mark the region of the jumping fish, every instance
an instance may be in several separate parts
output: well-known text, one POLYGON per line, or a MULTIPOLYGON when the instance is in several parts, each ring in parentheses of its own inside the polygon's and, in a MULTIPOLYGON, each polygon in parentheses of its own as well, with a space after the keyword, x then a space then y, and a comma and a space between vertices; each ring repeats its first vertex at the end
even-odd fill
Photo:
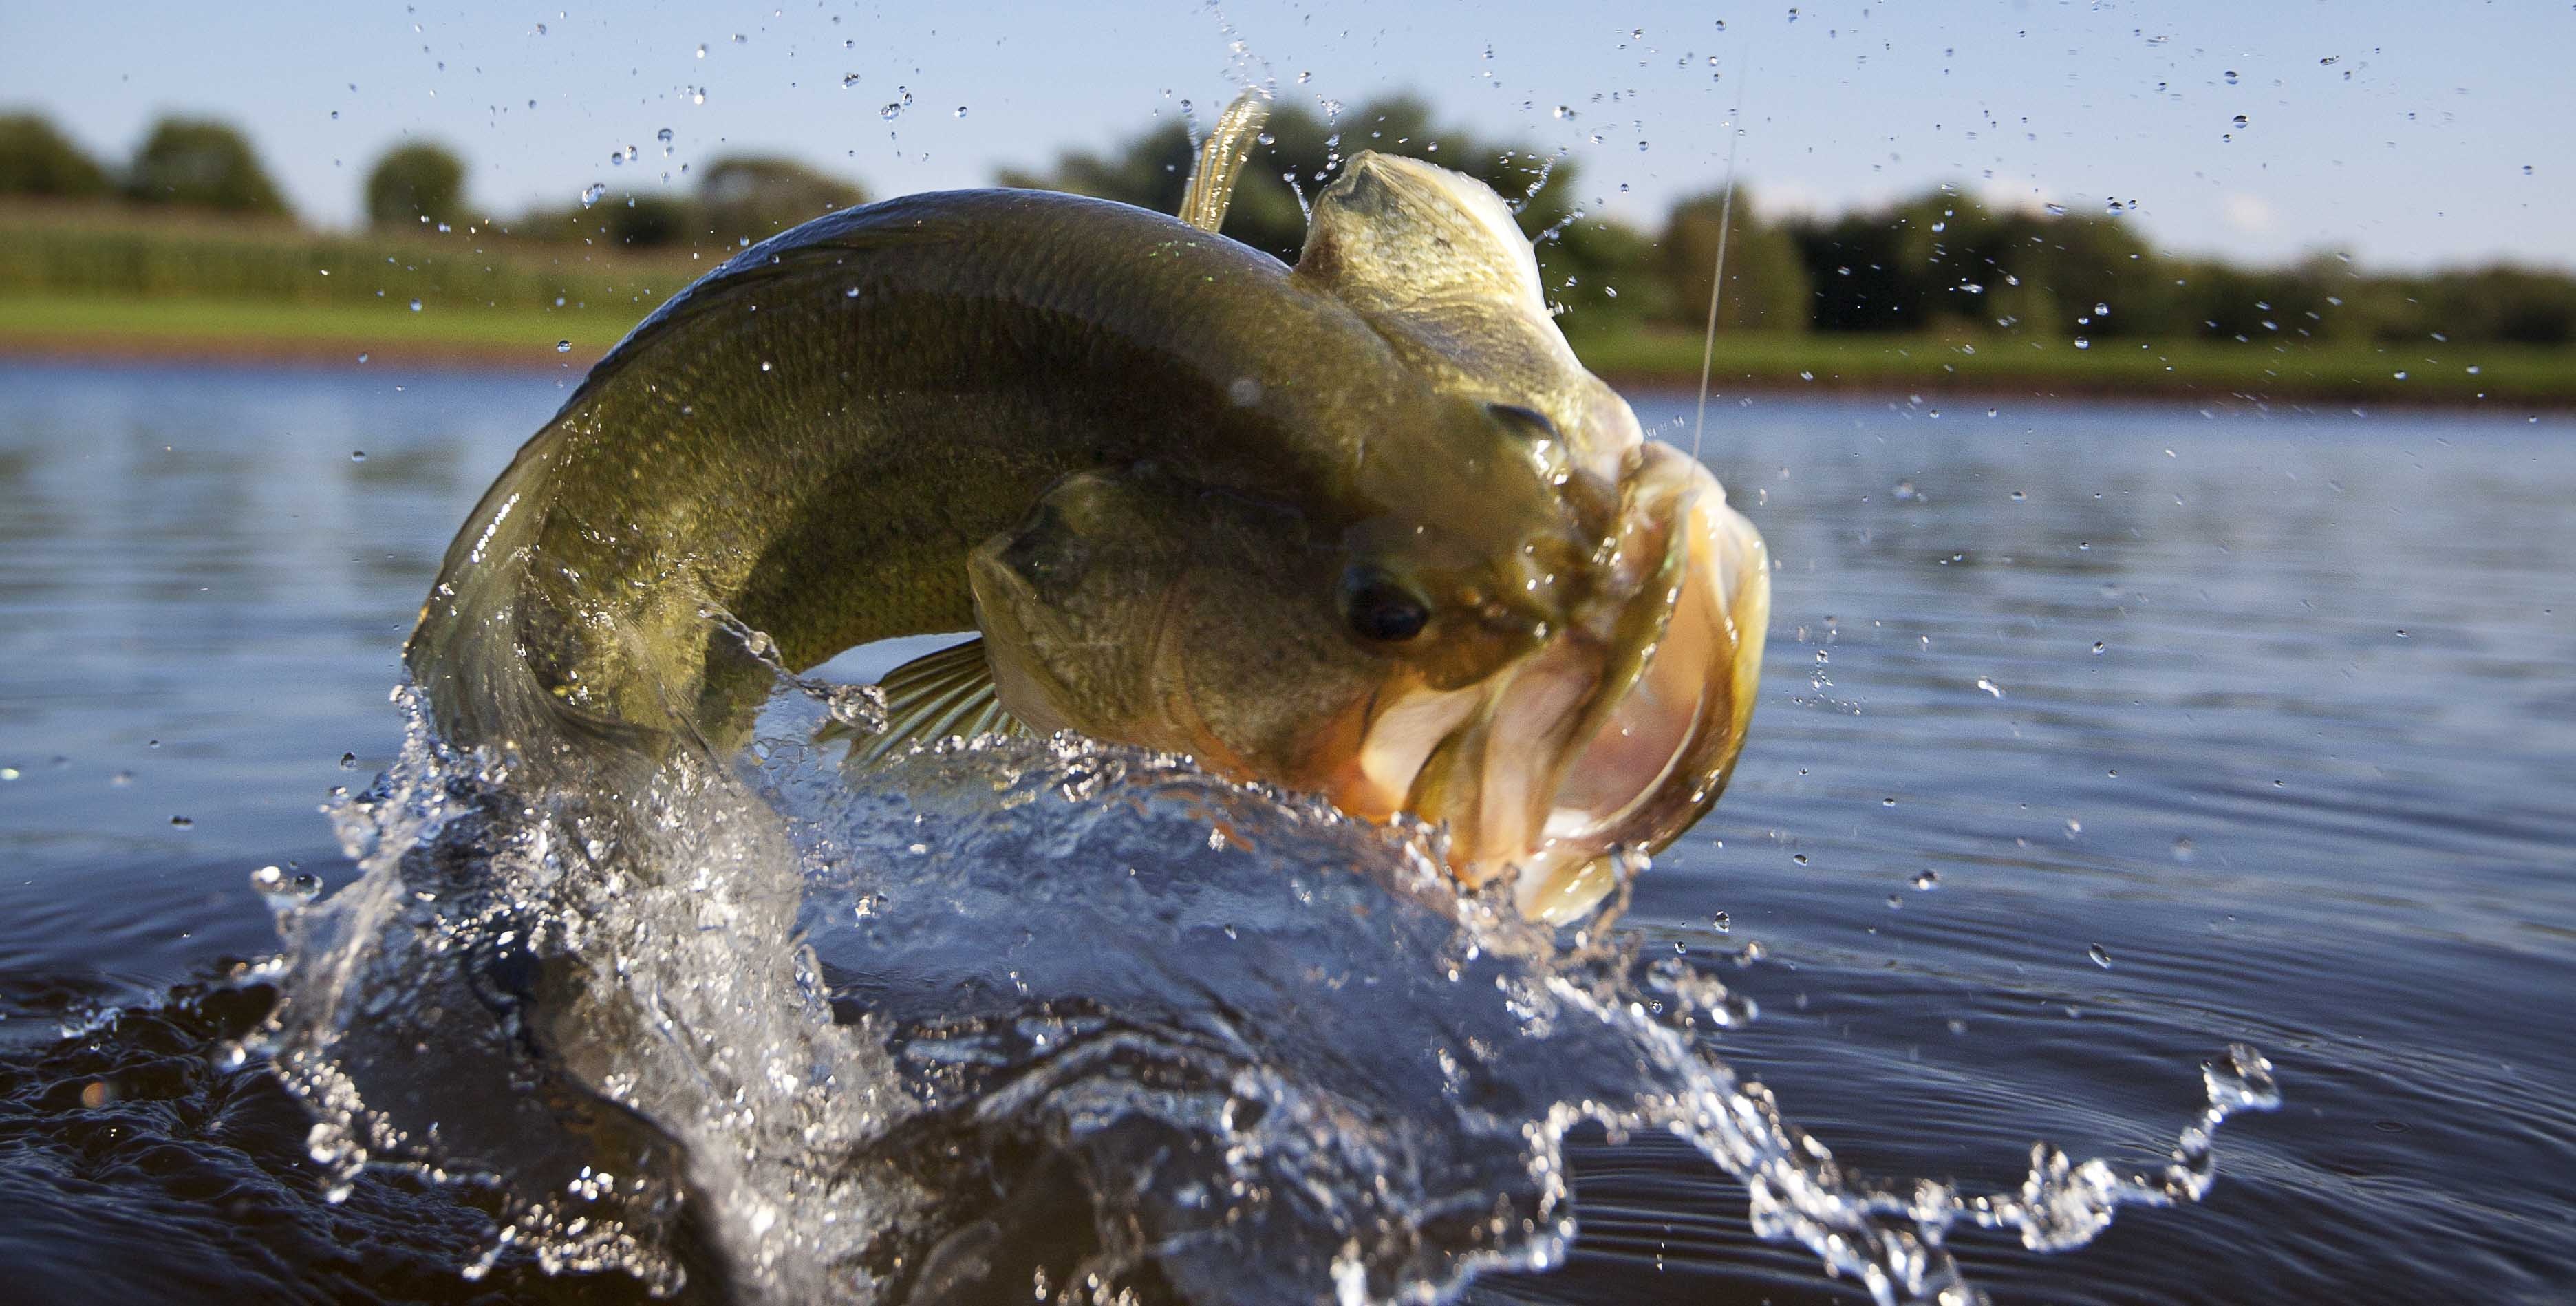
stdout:
POLYGON ((860 763, 915 743, 989 730, 1063 731, 1185 753, 1220 774, 1319 794, 1354 816, 1445 822, 1456 874, 1472 885, 1510 874, 1523 912, 1557 922, 1581 915, 1613 888, 1623 853, 1661 849, 1710 808, 1733 768, 1754 700, 1769 597, 1763 541, 1698 461, 1644 437, 1628 404, 1582 366, 1550 319, 1530 244, 1495 193, 1461 173, 1364 151, 1317 198, 1295 267, 1214 233, 1258 112, 1238 106, 1202 152, 1182 220, 1121 204, 1037 191, 985 190, 913 195, 818 218, 744 252, 671 299, 602 360, 492 486, 456 538, 407 648, 408 667, 450 744, 513 750, 546 738, 740 741, 770 679, 741 658, 733 630, 756 630, 796 670, 889 636, 976 633, 884 678, 891 728, 851 743, 860 763))

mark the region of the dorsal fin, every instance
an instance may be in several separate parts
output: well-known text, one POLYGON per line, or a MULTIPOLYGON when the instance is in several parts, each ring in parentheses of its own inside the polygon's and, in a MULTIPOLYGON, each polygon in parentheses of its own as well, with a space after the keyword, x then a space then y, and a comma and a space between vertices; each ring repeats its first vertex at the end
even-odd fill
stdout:
POLYGON ((951 738, 971 739, 986 734, 1024 735, 1032 733, 999 704, 981 636, 904 663, 884 676, 877 685, 885 700, 887 725, 883 732, 865 737, 837 722, 824 726, 815 736, 818 743, 848 737, 852 749, 845 765, 854 770, 872 769, 919 746, 932 746, 951 738))
POLYGON ((1212 233, 1220 230, 1242 167, 1249 161, 1257 135, 1270 110, 1267 95, 1247 88, 1223 112, 1195 157, 1178 216, 1191 225, 1212 233))

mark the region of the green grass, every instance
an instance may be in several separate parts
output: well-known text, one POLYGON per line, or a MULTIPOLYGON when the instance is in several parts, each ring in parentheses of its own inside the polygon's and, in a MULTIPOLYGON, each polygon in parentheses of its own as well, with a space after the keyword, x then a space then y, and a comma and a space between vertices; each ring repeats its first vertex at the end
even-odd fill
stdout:
MULTIPOLYGON (((1997 393, 2366 400, 2384 402, 2514 402, 2564 405, 2576 401, 2576 349, 2487 344, 2426 344, 2405 348, 2358 343, 2283 343, 2102 339, 2079 351, 2070 341, 2001 336, 1962 341, 1917 337, 1815 334, 1719 336, 1713 369, 1713 389, 1786 386, 1997 393)), ((1588 367, 1629 384, 1696 386, 1702 341, 1692 332, 1639 330, 1578 337, 1573 343, 1588 367)))
POLYGON ((406 303, 320 304, 249 300, 87 298, 66 296, 0 296, 0 339, 76 347, 87 344, 149 352, 155 345, 179 352, 270 345, 364 352, 374 349, 505 354, 524 350, 532 363, 555 359, 558 341, 572 344, 566 356, 586 363, 607 349, 643 316, 641 305, 610 308, 454 308, 431 304, 414 313, 406 303))
MULTIPOLYGON (((0 204, 0 346, 77 353, 443 355, 465 361, 585 364, 728 250, 629 251, 575 239, 543 241, 486 229, 323 232, 276 220, 236 220, 112 205, 0 204)), ((1853 389, 1903 393, 2165 396, 2169 398, 2576 405, 2576 348, 2424 343, 2403 348, 2348 342, 2099 339, 2080 351, 2068 339, 2002 335, 1955 339, 1837 334, 1773 335, 1720 335, 1712 385, 1720 392, 1757 388, 1853 389)), ((1591 368, 1624 385, 1692 388, 1699 375, 1701 337, 1687 328, 1611 325, 1588 331, 1576 318, 1574 346, 1591 368)))
MULTIPOLYGON (((1713 371, 1714 390, 1805 388, 1898 392, 2338 401, 2576 405, 2576 350, 2504 345, 2429 345, 2406 350, 2362 344, 2274 345, 2200 341, 2095 341, 2090 348, 2002 336, 1972 341, 1857 335, 1721 335, 1713 371)), ((504 363, 587 365, 626 332, 650 306, 630 303, 559 307, 491 307, 428 302, 416 313, 404 302, 311 303, 276 300, 0 294, 0 343, 119 353, 253 353, 437 355, 504 363)), ((1588 366, 1623 385, 1690 388, 1698 381, 1700 340, 1685 331, 1635 330, 1579 336, 1574 345, 1588 366)))

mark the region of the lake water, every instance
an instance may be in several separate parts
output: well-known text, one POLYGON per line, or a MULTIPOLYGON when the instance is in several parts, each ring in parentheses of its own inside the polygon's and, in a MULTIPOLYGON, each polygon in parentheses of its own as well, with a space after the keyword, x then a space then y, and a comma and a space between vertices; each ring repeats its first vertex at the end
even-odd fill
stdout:
MULTIPOLYGON (((1970 1279, 2004 1301, 2564 1300, 2576 1273, 2576 422, 2553 415, 1759 397, 1712 403, 1704 453, 1779 559, 1765 686, 1738 778, 1716 811, 1644 876, 1625 922, 1652 951, 1715 960, 1761 1018, 1704 1038, 1853 1170, 2013 1189, 2041 1139, 2074 1153, 2156 1161, 2201 1105, 2200 1063, 2241 1040, 2272 1058, 2284 1105, 2229 1124, 2205 1204, 2126 1212, 2090 1247, 2044 1256, 1990 1233, 1957 1240, 1970 1279)), ((0 365, 0 1261, 42 1288, 125 1300, 631 1298, 620 1275, 548 1277, 520 1258, 471 1283, 490 1205, 474 1194, 388 1180, 329 1205, 295 1105, 251 1067, 211 1067, 208 1051, 256 1016, 263 989, 203 996, 195 986, 279 946, 250 872, 275 863, 342 885, 355 874, 317 808, 391 764, 402 748, 397 651, 455 525, 571 376, 61 366, 0 365)), ((1643 1133, 1616 1145, 1589 1135, 1570 1154, 1581 1235, 1562 1269, 1479 1280, 1475 1297, 1532 1301, 1853 1299, 1804 1249, 1754 1238, 1743 1189, 1684 1144, 1643 1133)), ((1687 445, 1688 400, 1639 400, 1648 427, 1687 445)))

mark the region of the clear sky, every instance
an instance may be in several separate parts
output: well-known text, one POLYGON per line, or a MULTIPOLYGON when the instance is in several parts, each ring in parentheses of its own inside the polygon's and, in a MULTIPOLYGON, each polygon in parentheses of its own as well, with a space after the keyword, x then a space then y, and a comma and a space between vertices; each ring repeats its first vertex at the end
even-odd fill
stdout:
POLYGON ((1247 80, 1313 105, 1411 89, 1478 131, 1572 150, 1585 206, 1653 224, 1674 196, 1718 183, 1739 78, 1747 91, 1742 171, 1766 207, 1844 208, 1949 180, 2016 200, 2090 209, 2135 200, 2134 221, 2169 246, 2266 260, 2332 247, 2382 267, 2506 258, 2576 267, 2576 6, 2561 0, 2181 0, 1982 0, 1780 4, 1383 0, 1303 4, 1194 0, 892 5, 803 0, 651 6, 288 0, 246 5, 134 0, 117 4, 0 3, 0 106, 46 110, 90 148, 122 158, 156 112, 209 112, 246 126, 302 212, 325 223, 352 221, 366 164, 405 139, 437 139, 468 157, 474 202, 490 212, 572 201, 586 185, 651 190, 682 164, 745 148, 784 152, 857 177, 879 195, 986 183, 999 163, 1042 164, 1064 145, 1101 146, 1192 100, 1202 121, 1247 80))

